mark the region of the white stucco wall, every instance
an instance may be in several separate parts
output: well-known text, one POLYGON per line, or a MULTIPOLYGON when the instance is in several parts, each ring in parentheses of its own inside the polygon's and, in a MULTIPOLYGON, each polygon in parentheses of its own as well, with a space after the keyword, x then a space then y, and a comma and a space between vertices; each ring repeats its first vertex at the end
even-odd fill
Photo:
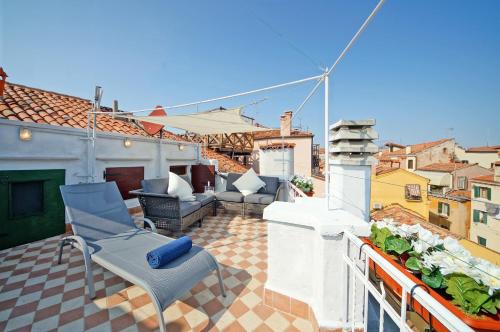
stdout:
MULTIPOLYGON (((312 166, 312 145, 313 137, 285 137, 284 142, 291 143, 295 144, 294 149, 294 171, 295 175, 311 176, 312 166)), ((258 173, 260 169, 259 153, 259 149, 261 145, 267 145, 273 143, 280 143, 282 138, 273 138, 271 139, 267 139, 255 140, 252 155, 252 168, 258 173)))
POLYGON ((455 149, 455 154, 458 159, 462 161, 466 161, 470 164, 478 163, 481 166, 485 168, 490 169, 496 161, 500 161, 500 157, 497 152, 466 152, 466 150, 462 148, 457 146, 455 149))
MULTIPOLYGON (((363 220, 344 210, 326 211, 324 199, 314 198, 298 198, 295 203, 281 202, 275 202, 264 209, 264 217, 268 222, 268 275, 265 288, 294 298, 309 304, 313 311, 320 327, 331 328, 343 328, 348 318, 346 313, 349 282, 347 280, 347 270, 341 256, 345 253, 345 243, 341 233, 347 229, 360 236, 367 236, 369 232, 369 224, 363 220)), ((355 318, 356 323, 362 321, 362 292, 358 291, 356 299, 358 311, 355 318)))
MULTIPOLYGON (((73 184, 90 182, 88 167, 88 142, 86 130, 25 122, 6 120, 0 120, 0 170, 66 169, 66 184, 73 184), (32 138, 28 141, 20 141, 19 136, 19 131, 21 127, 29 128, 32 132, 32 138)), ((89 158, 92 163, 95 159, 95 182, 103 181, 103 171, 108 167, 123 167, 144 166, 144 178, 167 177, 170 165, 189 165, 196 164, 199 160, 199 150, 196 144, 183 142, 184 150, 179 150, 179 142, 136 136, 128 136, 119 134, 98 132, 95 145, 95 158, 89 158), (123 143, 126 137, 132 141, 132 147, 126 148, 123 143)))

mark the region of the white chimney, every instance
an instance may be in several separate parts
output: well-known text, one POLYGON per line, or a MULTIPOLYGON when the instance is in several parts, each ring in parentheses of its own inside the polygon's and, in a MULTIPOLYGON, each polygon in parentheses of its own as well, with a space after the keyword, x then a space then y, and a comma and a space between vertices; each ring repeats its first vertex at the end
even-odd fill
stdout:
POLYGON ((378 153, 378 148, 372 141, 378 138, 378 133, 372 128, 375 124, 375 120, 371 119, 367 120, 341 120, 330 126, 329 168, 330 174, 330 187, 329 208, 345 210, 369 222, 370 214, 370 201, 371 167, 375 160, 373 154, 378 153))

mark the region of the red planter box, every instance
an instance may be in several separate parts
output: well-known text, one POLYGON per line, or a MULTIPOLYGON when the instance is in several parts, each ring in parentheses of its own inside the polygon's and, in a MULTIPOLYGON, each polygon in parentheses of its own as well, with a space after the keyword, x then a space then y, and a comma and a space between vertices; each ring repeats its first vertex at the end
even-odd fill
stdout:
MULTIPOLYGON (((431 296, 433 297, 451 312, 462 320, 466 324, 476 331, 485 332, 490 331, 500 331, 500 312, 495 316, 486 314, 479 316, 466 314, 453 304, 431 288, 426 285, 431 296)), ((391 289, 400 297, 402 296, 402 287, 389 276, 384 270, 371 260, 370 259, 369 265, 371 270, 391 289)), ((417 284, 425 284, 424 282, 414 276, 388 255, 377 247, 367 238, 362 240, 366 243, 372 244, 372 248, 383 257, 391 264, 397 268, 409 278, 417 284)), ((418 301, 414 300, 413 305, 414 310, 428 322, 430 321, 430 314, 418 301)), ((433 316, 432 323, 435 330, 439 332, 450 331, 433 316)), ((407 293, 407 303, 409 304, 411 294, 407 293)))

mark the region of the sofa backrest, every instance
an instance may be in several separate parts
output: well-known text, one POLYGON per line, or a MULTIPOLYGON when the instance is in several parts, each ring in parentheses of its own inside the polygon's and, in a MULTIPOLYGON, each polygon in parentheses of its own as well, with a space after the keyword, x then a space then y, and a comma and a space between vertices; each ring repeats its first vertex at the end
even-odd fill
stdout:
MULTIPOLYGON (((279 177, 259 176, 260 179, 267 184, 257 192, 259 193, 266 194, 274 194, 278 191, 279 185, 279 177)), ((242 174, 236 173, 228 173, 226 187, 226 191, 230 191, 239 192, 239 190, 235 187, 233 183, 240 178, 242 174)))
POLYGON ((236 173, 228 173, 226 183, 226 191, 230 191, 239 192, 239 190, 235 187, 233 183, 237 180, 242 176, 242 174, 236 173))
POLYGON ((143 187, 143 192, 148 193, 162 194, 166 194, 168 190, 168 178, 158 178, 156 179, 146 179, 141 181, 142 189, 143 187))
POLYGON ((266 185, 258 191, 258 193, 265 194, 270 194, 274 195, 277 193, 279 186, 279 179, 278 177, 260 176, 259 177, 260 179, 266 183, 266 185))

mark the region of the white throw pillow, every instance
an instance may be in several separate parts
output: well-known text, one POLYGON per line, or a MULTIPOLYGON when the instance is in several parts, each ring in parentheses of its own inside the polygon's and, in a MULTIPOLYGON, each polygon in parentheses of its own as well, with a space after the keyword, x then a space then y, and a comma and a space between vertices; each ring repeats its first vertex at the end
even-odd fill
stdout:
POLYGON ((255 193, 261 188, 265 186, 265 182, 260 179, 252 168, 251 168, 237 180, 232 184, 245 196, 255 193))
POLYGON ((169 171, 169 180, 167 194, 174 196, 178 196, 181 201, 195 201, 196 199, 194 195, 192 195, 192 189, 190 185, 183 179, 178 175, 169 171))

